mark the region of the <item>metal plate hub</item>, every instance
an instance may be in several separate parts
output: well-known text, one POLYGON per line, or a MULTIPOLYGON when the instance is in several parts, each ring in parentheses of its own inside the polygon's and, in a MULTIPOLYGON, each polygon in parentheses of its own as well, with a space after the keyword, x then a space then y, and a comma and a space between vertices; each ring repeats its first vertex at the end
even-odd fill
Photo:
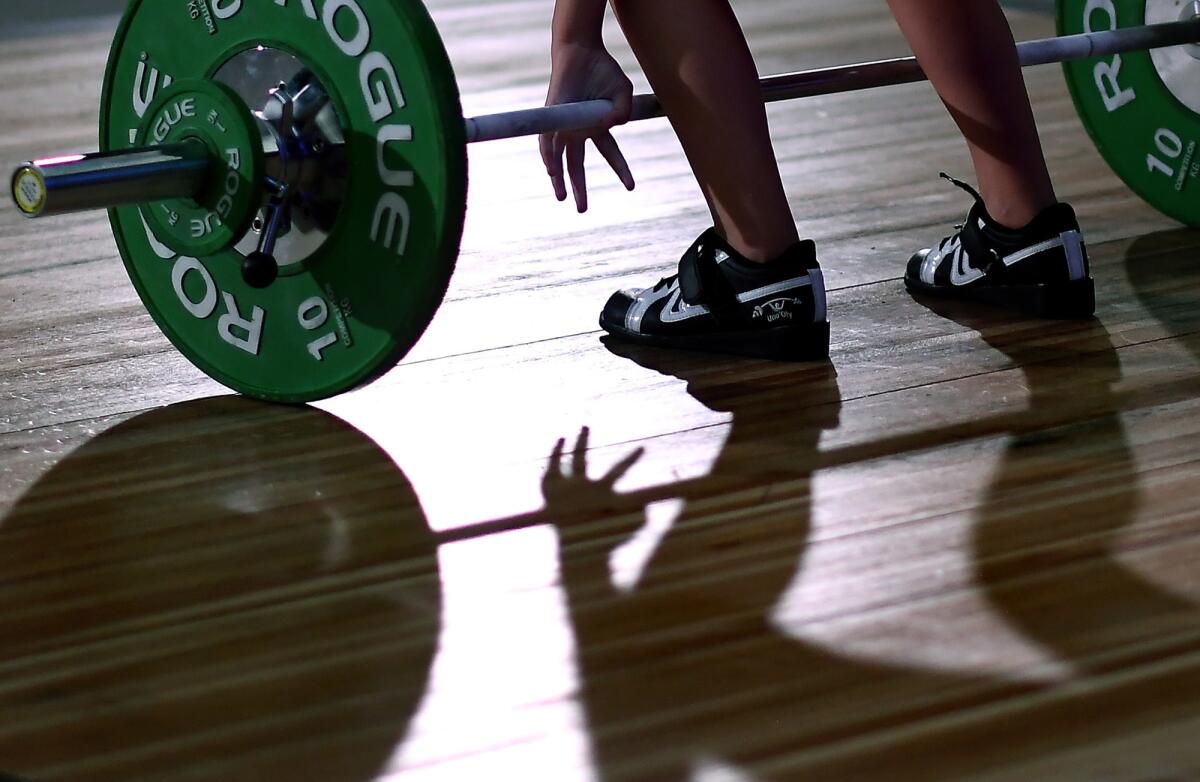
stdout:
MULTIPOLYGON (((288 218, 277 239, 274 254, 284 275, 292 274, 330 238, 345 197, 349 175, 342 122, 328 92, 314 72, 300 58, 281 50, 259 45, 231 57, 214 73, 214 79, 229 86, 249 105, 254 107, 265 155, 267 176, 288 186, 288 218)), ((235 246, 244 256, 256 250, 266 217, 265 207, 259 209, 251 230, 235 246)))
MULTIPOLYGON (((1151 50, 1150 55, 1156 70, 1164 84, 1174 97, 1194 113, 1200 113, 1200 44, 1151 50)), ((1200 0, 1146 0, 1145 24, 1159 24, 1200 18, 1200 0)))

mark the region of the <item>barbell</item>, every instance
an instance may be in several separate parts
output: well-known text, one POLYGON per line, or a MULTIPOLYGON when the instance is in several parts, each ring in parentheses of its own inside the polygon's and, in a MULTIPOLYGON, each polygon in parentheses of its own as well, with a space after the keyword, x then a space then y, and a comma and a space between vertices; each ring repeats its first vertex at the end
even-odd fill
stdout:
MULTIPOLYGON (((104 207, 131 280, 152 317, 172 343, 203 372, 242 394, 275 401, 304 402, 332 396, 371 381, 395 365, 419 339, 445 294, 458 252, 467 200, 466 143, 595 127, 611 108, 607 101, 592 101, 463 118, 453 71, 437 30, 420 0, 202 0, 174 3, 132 0, 118 26, 102 85, 99 153, 42 158, 18 167, 11 180, 13 201, 30 218, 104 207)), ((1062 62, 1076 108, 1103 157, 1126 183, 1152 206, 1188 225, 1200 226, 1200 202, 1193 190, 1200 177, 1200 0, 1059 0, 1057 37, 1018 44, 1023 66, 1062 62)), ((914 82, 926 78, 913 57, 907 57, 775 75, 760 81, 765 102, 914 82)), ((653 95, 635 95, 631 120, 649 119, 664 113, 653 95)))

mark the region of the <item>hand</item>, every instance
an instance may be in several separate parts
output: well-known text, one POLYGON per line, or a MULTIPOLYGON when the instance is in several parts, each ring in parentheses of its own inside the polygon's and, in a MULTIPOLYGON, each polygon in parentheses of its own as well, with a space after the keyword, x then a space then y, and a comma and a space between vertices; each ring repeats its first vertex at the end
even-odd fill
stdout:
POLYGON ((563 202, 567 196, 563 170, 564 152, 577 210, 581 213, 588 209, 584 166, 585 142, 590 139, 612 168, 628 191, 634 189, 634 181, 626 161, 609 129, 614 126, 628 121, 632 105, 632 84, 611 55, 602 47, 578 44, 556 46, 552 56, 552 71, 546 105, 605 98, 614 104, 613 110, 598 130, 548 133, 539 136, 541 154, 558 200, 563 202))

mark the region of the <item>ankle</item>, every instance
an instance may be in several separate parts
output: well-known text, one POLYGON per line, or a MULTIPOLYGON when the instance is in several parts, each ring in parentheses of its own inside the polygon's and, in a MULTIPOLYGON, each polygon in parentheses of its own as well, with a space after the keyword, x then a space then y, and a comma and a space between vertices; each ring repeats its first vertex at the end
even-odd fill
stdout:
POLYGON ((736 248, 741 260, 755 264, 764 265, 781 256, 787 248, 780 249, 774 246, 769 246, 769 248, 763 247, 753 247, 742 249, 736 248))
POLYGON ((741 259, 752 263, 765 264, 783 255, 800 240, 793 224, 774 231, 757 231, 750 235, 733 230, 727 230, 720 225, 716 226, 716 234, 726 245, 725 249, 734 253, 741 259))
POLYGON ((994 222, 1003 228, 1016 232, 1026 228, 1044 211, 1055 204, 1055 200, 1034 206, 1026 204, 1013 205, 1009 204, 1004 204, 994 209, 991 204, 985 204, 988 216, 994 222))
POLYGON ((984 190, 983 195, 984 206, 990 219, 1004 228, 1015 231, 1019 231, 1027 226, 1046 210, 1058 203, 1057 197, 1052 189, 1046 188, 1031 192, 990 193, 984 190))

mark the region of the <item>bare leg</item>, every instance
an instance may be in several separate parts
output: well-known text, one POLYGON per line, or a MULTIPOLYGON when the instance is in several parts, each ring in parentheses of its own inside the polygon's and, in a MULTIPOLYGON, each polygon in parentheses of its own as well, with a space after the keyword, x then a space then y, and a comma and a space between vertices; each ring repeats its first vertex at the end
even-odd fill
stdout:
POLYGON ((679 137, 710 208, 716 228, 736 250, 749 259, 763 261, 776 257, 798 239, 795 224, 784 192, 772 146, 758 83, 757 70, 738 22, 726 0, 613 0, 613 5, 626 36, 679 137))
POLYGON ((905 37, 966 139, 987 210, 999 223, 1013 228, 1025 226, 1042 209, 1056 202, 1020 67, 1011 29, 996 0, 887 0, 905 37))

